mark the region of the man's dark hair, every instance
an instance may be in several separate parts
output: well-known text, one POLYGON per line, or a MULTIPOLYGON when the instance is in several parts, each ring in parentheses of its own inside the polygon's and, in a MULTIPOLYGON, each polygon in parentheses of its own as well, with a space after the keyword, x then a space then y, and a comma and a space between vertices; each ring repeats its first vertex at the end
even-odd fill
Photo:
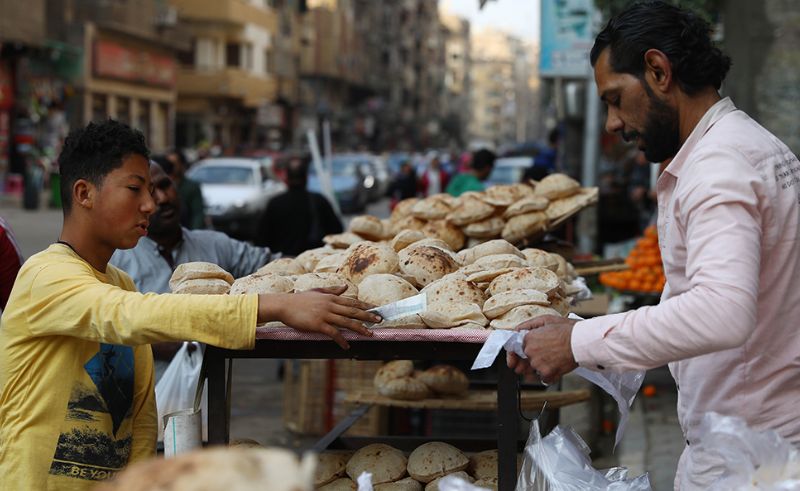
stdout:
POLYGON ((309 170, 310 157, 299 155, 288 158, 286 165, 286 171, 287 183, 290 188, 306 188, 309 170))
POLYGON ((560 138, 560 130, 557 128, 553 128, 548 134, 548 143, 552 145, 553 145, 557 144, 560 138))
POLYGON ((591 65, 595 65, 601 53, 606 47, 610 47, 610 65, 615 72, 631 74, 641 79, 644 75, 644 55, 648 49, 656 49, 664 53, 670 61, 675 78, 683 91, 690 96, 709 86, 719 90, 732 62, 712 41, 710 25, 697 14, 660 0, 636 3, 610 20, 596 38, 590 55, 591 65))
POLYGON ((72 187, 77 180, 84 179, 100 187, 105 176, 115 169, 121 167, 123 160, 130 155, 140 155, 146 159, 149 159, 149 151, 145 143, 145 138, 141 132, 115 120, 109 119, 105 121, 89 123, 86 127, 73 130, 66 139, 58 160, 61 179, 60 186, 63 210, 67 214, 72 208, 72 187))
POLYGON ((487 169, 493 167, 496 157, 495 153, 487 149, 481 149, 475 152, 474 152, 472 157, 471 168, 477 170, 482 170, 487 169))
POLYGON ((151 158, 151 162, 155 162, 168 176, 172 175, 174 171, 174 164, 163 155, 153 155, 151 158))

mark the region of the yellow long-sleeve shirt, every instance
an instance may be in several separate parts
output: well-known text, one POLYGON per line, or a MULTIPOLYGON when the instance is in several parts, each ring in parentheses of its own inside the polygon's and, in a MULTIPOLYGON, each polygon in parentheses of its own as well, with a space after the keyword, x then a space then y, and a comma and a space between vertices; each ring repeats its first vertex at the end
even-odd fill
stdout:
POLYGON ((129 463, 154 455, 157 430, 151 343, 191 339, 233 349, 253 348, 257 313, 257 296, 139 294, 128 275, 110 265, 105 273, 97 271, 65 245, 56 244, 30 258, 21 268, 0 323, 0 490, 87 490, 99 480, 107 479, 129 463))

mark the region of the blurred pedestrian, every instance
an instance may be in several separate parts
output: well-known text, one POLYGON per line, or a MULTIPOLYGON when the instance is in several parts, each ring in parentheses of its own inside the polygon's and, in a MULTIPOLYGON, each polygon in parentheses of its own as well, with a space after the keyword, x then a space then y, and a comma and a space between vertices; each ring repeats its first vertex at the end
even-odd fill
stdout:
POLYGON ((256 233, 255 243, 260 246, 267 246, 273 251, 291 256, 295 256, 307 250, 323 246, 322 238, 326 235, 343 232, 343 226, 328 200, 322 194, 307 191, 309 158, 291 157, 287 167, 287 180, 288 190, 272 198, 269 203, 256 233))
POLYGON ((417 195, 418 186, 416 174, 410 162, 406 160, 401 164, 399 172, 394 178, 389 188, 387 193, 390 198, 390 209, 393 209, 397 202, 406 199, 414 197, 417 195))
POLYGON ((199 229, 206 228, 206 221, 203 197, 200 185, 184 175, 190 166, 182 152, 176 148, 167 153, 165 157, 172 165, 172 172, 169 172, 170 176, 175 184, 181 201, 181 224, 188 229, 199 229))
POLYGON ((447 187, 449 180, 449 176, 442 168, 439 155, 433 155, 429 162, 428 166, 422 174, 419 183, 420 191, 423 196, 428 196, 443 193, 447 187))
POLYGON ((446 189, 447 193, 457 197, 466 192, 471 191, 483 191, 485 187, 483 182, 488 178, 493 169, 496 156, 492 151, 486 149, 482 149, 473 153, 469 171, 458 174, 452 179, 446 189))
POLYGON ((18 272, 23 262, 23 258, 10 226, 1 216, 0 218, 0 311, 4 310, 18 272))

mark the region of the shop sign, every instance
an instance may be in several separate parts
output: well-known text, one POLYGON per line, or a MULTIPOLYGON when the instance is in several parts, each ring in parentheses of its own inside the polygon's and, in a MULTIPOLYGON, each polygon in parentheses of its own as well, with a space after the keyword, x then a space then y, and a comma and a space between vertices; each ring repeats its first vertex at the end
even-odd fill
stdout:
POLYGON ((140 83, 167 88, 174 88, 176 80, 176 63, 174 58, 161 54, 127 47, 112 41, 96 40, 93 45, 93 76, 98 77, 111 78, 120 80, 140 83))
POLYGON ((597 23, 600 19, 593 0, 558 0, 558 1, 541 1, 541 34, 540 75, 546 77, 576 77, 585 78, 591 71, 589 59, 589 53, 594 41, 594 33, 597 23))

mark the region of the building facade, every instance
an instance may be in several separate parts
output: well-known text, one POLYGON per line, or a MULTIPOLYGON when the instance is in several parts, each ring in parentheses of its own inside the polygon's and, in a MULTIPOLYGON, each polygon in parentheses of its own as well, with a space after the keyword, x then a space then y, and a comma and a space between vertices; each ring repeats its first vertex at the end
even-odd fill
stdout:
POLYGON ((297 69, 299 42, 299 21, 296 10, 270 1, 248 0, 170 0, 170 5, 176 8, 179 29, 189 39, 190 48, 181 55, 177 76, 178 94, 176 124, 178 146, 214 145, 241 154, 249 148, 282 147, 289 140, 294 119, 293 111, 297 98, 297 69))

